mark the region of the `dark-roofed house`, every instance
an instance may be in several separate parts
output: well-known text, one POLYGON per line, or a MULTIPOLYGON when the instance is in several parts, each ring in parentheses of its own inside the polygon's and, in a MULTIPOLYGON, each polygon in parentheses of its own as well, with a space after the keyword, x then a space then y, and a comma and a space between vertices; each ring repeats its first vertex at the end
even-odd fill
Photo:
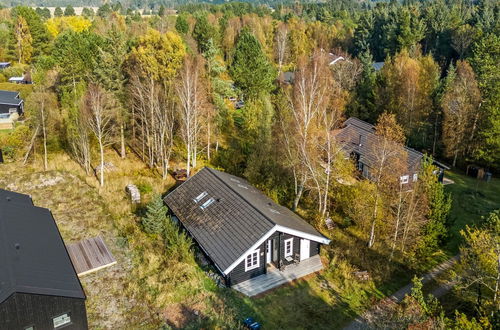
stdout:
POLYGON ((16 92, 0 90, 0 118, 9 118, 12 114, 16 113, 20 116, 23 112, 23 101, 20 97, 19 92, 16 92))
MULTIPOLYGON (((359 119, 352 117, 345 121, 342 128, 334 132, 335 138, 348 156, 355 160, 356 166, 364 178, 372 179, 372 170, 377 163, 376 152, 380 145, 380 139, 375 133, 375 126, 359 119)), ((403 146, 398 154, 402 157, 406 158, 406 165, 403 172, 400 177, 400 181, 402 185, 410 184, 418 180, 418 174, 423 158, 423 154, 411 148, 403 146)), ((444 170, 450 168, 434 160, 434 164, 439 168, 439 180, 442 181, 444 174, 444 170)))
POLYGON ((87 323, 84 292, 72 264, 56 224, 49 210, 34 206, 29 196, 0 189, 0 329, 88 329, 87 323))
POLYGON ((319 253, 321 244, 329 244, 330 241, 292 211, 275 203, 243 179, 229 174, 205 167, 165 197, 164 201, 174 215, 193 238, 223 276, 227 284, 248 295, 254 295, 291 280, 294 276, 288 276, 287 270, 294 269, 297 278, 322 269, 319 253))

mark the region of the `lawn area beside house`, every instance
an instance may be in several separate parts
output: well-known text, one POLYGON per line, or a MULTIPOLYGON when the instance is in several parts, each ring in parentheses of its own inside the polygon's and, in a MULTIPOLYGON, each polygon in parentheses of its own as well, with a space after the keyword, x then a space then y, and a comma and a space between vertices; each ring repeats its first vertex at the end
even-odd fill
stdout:
POLYGON ((467 225, 472 225, 481 224, 481 217, 487 215, 492 211, 500 208, 500 179, 494 178, 489 182, 473 178, 457 172, 447 171, 446 177, 452 179, 454 183, 445 186, 446 191, 451 193, 453 201, 450 216, 450 221, 448 243, 446 248, 452 256, 457 253, 462 240, 460 232, 467 225))

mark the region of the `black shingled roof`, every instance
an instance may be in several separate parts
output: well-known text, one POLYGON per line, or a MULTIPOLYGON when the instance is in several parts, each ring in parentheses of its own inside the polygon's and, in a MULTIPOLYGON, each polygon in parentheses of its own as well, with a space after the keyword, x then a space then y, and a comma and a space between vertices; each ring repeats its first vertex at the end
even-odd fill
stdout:
POLYGON ((19 92, 15 92, 9 91, 0 90, 0 104, 19 105, 22 101, 22 99, 18 98, 19 92))
MULTIPOLYGON (((356 152, 360 155, 360 162, 361 162, 369 167, 375 166, 377 161, 374 158, 373 151, 377 149, 377 145, 379 145, 379 138, 375 133, 375 126, 354 117, 351 117, 344 122, 344 127, 340 131, 336 133, 336 139, 342 146, 347 153, 356 152)), ((408 169, 415 170, 418 168, 423 157, 423 154, 411 148, 404 146, 401 151, 403 155, 407 158, 407 163, 408 169)))
POLYGON ((0 191, 0 304, 15 292, 22 293, 68 297, 85 299, 85 295, 79 280, 74 269, 56 224, 50 210, 33 206, 29 196, 3 190, 0 191))
POLYGON ((227 270, 231 265, 277 225, 315 237, 319 240, 328 240, 310 225, 290 210, 275 203, 270 199, 243 179, 229 174, 205 167, 165 197, 164 201, 221 271, 227 270), (213 203, 204 209, 199 207, 211 198, 215 199, 213 203), (194 199, 204 192, 208 193, 197 204, 194 199))

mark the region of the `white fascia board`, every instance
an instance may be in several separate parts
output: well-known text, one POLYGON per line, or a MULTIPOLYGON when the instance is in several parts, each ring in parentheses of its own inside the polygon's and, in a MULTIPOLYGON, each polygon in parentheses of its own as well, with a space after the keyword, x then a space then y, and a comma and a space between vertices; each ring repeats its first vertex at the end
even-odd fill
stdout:
POLYGON ((254 251, 261 245, 271 236, 277 231, 285 233, 314 241, 324 244, 328 245, 331 241, 325 237, 308 234, 301 231, 291 229, 283 226, 275 225, 269 232, 260 239, 241 256, 234 262, 225 270, 223 272, 224 276, 228 274, 252 252, 254 251))
POLYGON ((272 228, 262 237, 243 254, 225 270, 223 272, 224 275, 227 275, 252 252, 254 251, 261 245, 273 234, 277 231, 277 229, 278 225, 276 225, 272 228))
POLYGON ((278 231, 303 238, 318 242, 323 244, 327 244, 328 245, 331 241, 331 240, 325 237, 321 236, 313 235, 300 231, 277 225, 277 231, 278 231))

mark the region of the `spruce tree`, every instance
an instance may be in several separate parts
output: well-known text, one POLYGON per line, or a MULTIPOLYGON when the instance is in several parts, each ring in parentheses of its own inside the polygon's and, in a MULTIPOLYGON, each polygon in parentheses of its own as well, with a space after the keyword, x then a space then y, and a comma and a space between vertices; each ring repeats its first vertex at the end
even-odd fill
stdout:
POLYGON ((61 17, 63 16, 63 12, 61 8, 60 7, 56 7, 54 11, 54 17, 61 17))
POLYGON ((74 9, 74 8, 70 5, 66 7, 64 12, 64 16, 75 16, 76 14, 75 10, 74 9))
POLYGON ((165 223, 167 219, 167 214, 168 210, 163 201, 160 195, 155 195, 152 200, 147 206, 146 215, 142 219, 142 223, 145 231, 149 234, 160 234, 165 227, 165 223))
POLYGON ((263 93, 269 93, 274 87, 274 81, 276 78, 276 74, 275 70, 264 53, 262 49, 261 45, 254 35, 247 29, 243 29, 238 39, 235 49, 235 53, 233 62, 230 68, 230 72, 237 86, 240 88, 251 98, 263 93))

